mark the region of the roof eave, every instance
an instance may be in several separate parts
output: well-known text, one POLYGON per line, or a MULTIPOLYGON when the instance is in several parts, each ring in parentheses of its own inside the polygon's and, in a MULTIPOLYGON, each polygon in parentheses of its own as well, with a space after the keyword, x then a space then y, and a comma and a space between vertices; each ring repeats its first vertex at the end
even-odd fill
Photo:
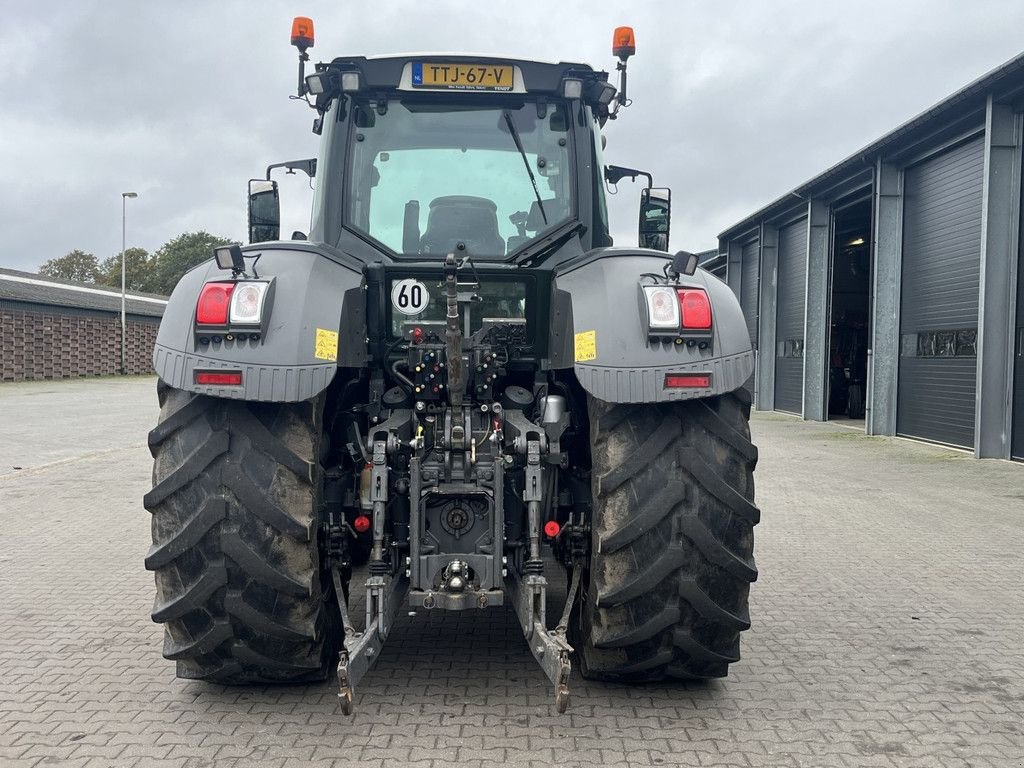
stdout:
POLYGON ((811 179, 764 206, 735 224, 719 233, 719 240, 729 239, 739 232, 748 230, 759 221, 769 219, 793 207, 793 198, 806 199, 822 188, 823 184, 856 168, 871 167, 884 152, 895 144, 928 127, 939 122, 953 112, 968 112, 984 106, 988 94, 996 90, 1024 68, 1024 52, 965 86, 953 94, 900 125, 895 129, 842 160, 811 179))

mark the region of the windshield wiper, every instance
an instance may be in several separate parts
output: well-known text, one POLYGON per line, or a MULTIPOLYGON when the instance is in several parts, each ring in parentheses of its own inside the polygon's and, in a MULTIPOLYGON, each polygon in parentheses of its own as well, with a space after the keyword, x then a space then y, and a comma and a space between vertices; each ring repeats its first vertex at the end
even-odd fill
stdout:
POLYGON ((511 115, 508 110, 504 110, 503 115, 515 145, 523 161, 530 179, 535 195, 536 199, 545 227, 548 222, 534 174, 511 115))
POLYGON ((581 221, 576 220, 571 222, 567 222, 545 238, 527 243, 513 262, 518 266, 535 266, 542 262, 553 252, 557 250, 573 236, 585 228, 581 221))

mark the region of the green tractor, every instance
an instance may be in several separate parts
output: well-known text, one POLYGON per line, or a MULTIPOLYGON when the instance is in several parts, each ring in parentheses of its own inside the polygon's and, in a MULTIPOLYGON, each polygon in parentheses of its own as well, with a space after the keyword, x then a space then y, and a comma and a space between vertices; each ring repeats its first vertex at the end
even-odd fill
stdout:
POLYGON ((603 164, 601 128, 626 105, 626 61, 635 50, 632 29, 615 30, 618 86, 586 64, 440 54, 337 58, 305 76, 313 22, 299 18, 291 36, 299 51, 299 96, 315 108, 314 132, 321 136, 318 159, 276 164, 250 186, 250 246, 226 246, 183 277, 169 300, 154 351, 161 414, 148 442, 155 460, 153 489, 145 496, 154 542, 145 560, 157 579, 153 620, 165 624, 164 656, 176 662, 178 677, 233 684, 323 680, 336 669, 343 712, 352 712, 354 688, 378 657, 399 612, 515 610, 531 651, 553 684, 557 710, 567 707, 572 658, 586 678, 631 682, 724 676, 739 656, 739 633, 749 627, 748 591, 757 574, 753 558, 755 448, 750 439, 748 381, 754 360, 739 303, 724 283, 699 269, 691 253, 668 254, 670 195, 642 171, 603 164), (316 178, 310 231, 280 241, 278 189, 269 174, 280 165, 316 178), (640 201, 639 247, 611 247, 604 187, 628 177, 648 180, 640 201), (561 617, 546 615, 549 576, 564 567, 567 592, 561 617), (365 617, 352 615, 352 590, 365 597, 365 617))

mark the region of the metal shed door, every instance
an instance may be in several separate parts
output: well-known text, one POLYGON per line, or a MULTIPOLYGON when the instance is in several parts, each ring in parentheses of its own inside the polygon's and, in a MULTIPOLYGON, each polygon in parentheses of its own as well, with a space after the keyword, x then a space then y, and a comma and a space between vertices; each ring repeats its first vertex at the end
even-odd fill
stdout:
POLYGON ((741 246, 741 265, 740 302, 752 344, 757 347, 758 323, 759 266, 759 241, 755 239, 741 246))
POLYGON ((974 446, 978 315, 984 146, 981 137, 906 170, 904 184, 904 232, 902 258, 900 327, 901 335, 897 407, 897 433, 964 447, 974 446))
POLYGON ((779 237, 776 336, 775 397, 775 409, 802 414, 804 328, 807 250, 807 220, 804 219, 779 230, 779 237))
MULTIPOLYGON (((1018 256, 1018 282, 1015 337, 1013 350, 1015 354, 1015 379, 1013 399, 1013 427, 1011 445, 1011 453, 1014 458, 1024 460, 1024 260, 1018 256)), ((1024 253, 1024 242, 1020 250, 1024 253)))

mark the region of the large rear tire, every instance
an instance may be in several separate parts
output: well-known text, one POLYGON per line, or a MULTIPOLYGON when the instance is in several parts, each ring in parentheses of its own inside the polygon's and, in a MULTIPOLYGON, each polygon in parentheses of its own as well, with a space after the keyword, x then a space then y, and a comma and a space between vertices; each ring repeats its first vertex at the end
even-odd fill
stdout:
POLYGON ((745 389, 717 397, 664 404, 610 404, 589 398, 593 502, 592 553, 579 615, 579 647, 584 677, 634 682, 674 678, 712 678, 726 676, 729 664, 739 659, 739 633, 749 627, 748 586, 758 577, 753 557, 753 528, 760 516, 753 502, 753 472, 758 455, 749 433, 750 398, 745 389))
POLYGON ((163 654, 176 662, 178 677, 228 683, 295 682, 326 679, 338 646, 338 613, 329 572, 325 574, 318 546, 321 475, 319 460, 322 403, 318 400, 293 404, 249 403, 194 395, 159 384, 161 410, 158 425, 148 437, 154 459, 153 486, 143 502, 152 515, 153 544, 144 563, 155 575, 157 595, 151 618, 165 626, 163 654))

